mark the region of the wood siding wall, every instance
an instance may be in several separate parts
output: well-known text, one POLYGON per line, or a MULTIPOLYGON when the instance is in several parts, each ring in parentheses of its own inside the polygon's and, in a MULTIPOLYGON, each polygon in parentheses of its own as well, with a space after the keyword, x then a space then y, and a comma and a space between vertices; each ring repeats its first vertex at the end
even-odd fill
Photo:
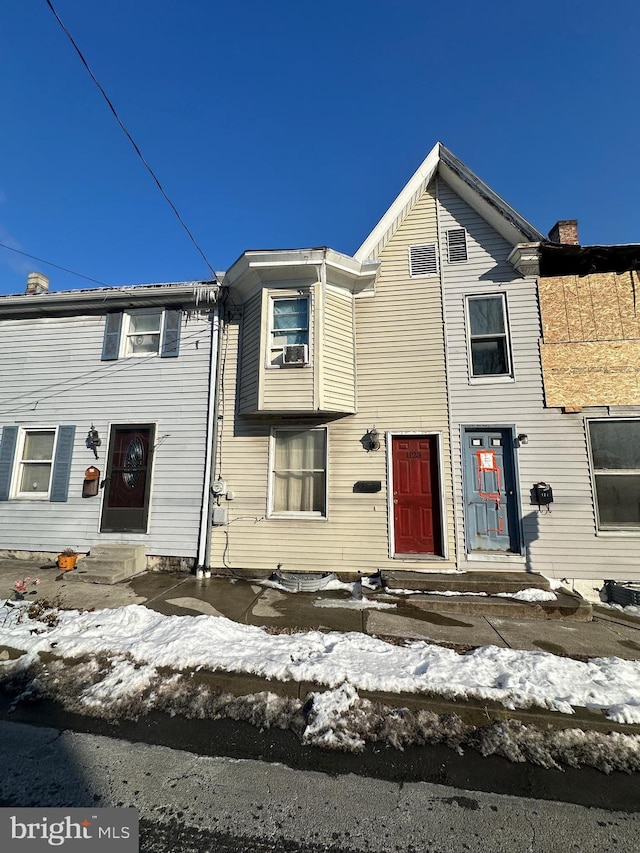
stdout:
POLYGON ((384 250, 375 296, 355 299, 357 399, 357 414, 331 420, 251 419, 238 414, 232 419, 236 391, 232 357, 238 346, 238 324, 232 323, 226 330, 228 350, 223 423, 220 452, 220 472, 235 495, 229 505, 229 525, 213 528, 212 566, 273 571, 280 562, 288 570, 374 571, 380 568, 433 569, 454 568, 453 523, 441 297, 438 277, 410 279, 408 269, 408 246, 436 240, 436 204, 432 193, 426 192, 384 250), (387 515, 385 432, 442 433, 445 501, 445 539, 449 556, 448 560, 390 560, 387 515), (328 519, 322 520, 267 519, 268 446, 271 426, 292 423, 328 426, 328 519), (374 425, 383 440, 380 451, 366 452, 360 440, 374 425), (353 493, 354 483, 364 480, 382 481, 381 491, 373 494, 353 493))
POLYGON ((463 227, 467 230, 468 263, 442 265, 447 341, 455 495, 458 536, 459 567, 466 569, 518 568, 508 563, 465 561, 465 541, 460 434, 461 425, 514 425, 516 433, 528 434, 528 444, 516 449, 525 550, 526 568, 557 578, 640 577, 640 540, 613 534, 597 537, 584 418, 608 416, 608 409, 586 409, 583 413, 565 414, 559 408, 545 408, 539 350, 540 327, 535 278, 520 278, 506 261, 511 247, 442 181, 438 179, 440 240, 446 247, 446 229, 463 227), (469 383, 464 298, 469 294, 506 293, 515 381, 469 383), (530 488, 539 480, 552 484, 555 499, 548 513, 531 503, 530 488))
POLYGON ((68 500, 59 504, 45 501, 11 500, 0 503, 0 549, 56 552, 69 546, 85 552, 95 543, 144 543, 148 555, 195 557, 202 499, 211 324, 206 316, 193 315, 183 323, 179 357, 164 360, 158 356, 101 361, 105 316, 2 321, 0 353, 0 425, 37 426, 76 425, 68 500), (110 423, 156 423, 156 440, 148 534, 107 534, 99 532, 102 497, 81 498, 85 469, 94 464, 104 477, 110 423), (84 443, 92 422, 102 438, 98 461, 84 443))

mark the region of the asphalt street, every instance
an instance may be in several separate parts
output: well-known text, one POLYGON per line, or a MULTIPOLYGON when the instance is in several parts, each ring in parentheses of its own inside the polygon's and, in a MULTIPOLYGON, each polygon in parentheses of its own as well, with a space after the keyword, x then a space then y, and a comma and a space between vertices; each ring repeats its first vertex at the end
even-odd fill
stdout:
POLYGON ((629 853, 636 851, 640 828, 640 815, 529 798, 474 792, 434 783, 389 781, 348 774, 338 775, 290 768, 279 763, 205 756, 182 750, 81 733, 3 721, 0 725, 4 761, 0 777, 0 801, 2 805, 80 806, 136 806, 141 818, 141 850, 156 853, 205 853, 281 851, 375 851, 381 853, 451 853, 455 851, 521 853, 562 850, 598 853, 605 849, 629 853))

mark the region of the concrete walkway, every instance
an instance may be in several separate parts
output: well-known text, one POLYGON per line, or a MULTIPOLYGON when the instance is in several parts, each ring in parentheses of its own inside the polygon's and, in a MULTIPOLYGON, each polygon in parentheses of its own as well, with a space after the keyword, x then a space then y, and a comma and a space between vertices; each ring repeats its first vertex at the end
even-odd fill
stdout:
POLYGON ((363 591, 362 599, 355 599, 345 590, 291 593, 250 580, 218 577, 203 579, 180 573, 146 573, 114 585, 79 583, 52 565, 20 560, 0 560, 0 597, 10 597, 15 581, 27 577, 41 579, 38 587, 30 586, 28 598, 46 598, 67 609, 113 608, 129 604, 144 605, 166 615, 207 615, 224 616, 239 623, 263 626, 275 632, 316 630, 365 633, 392 641, 425 640, 463 651, 485 645, 549 652, 579 658, 618 656, 627 659, 640 659, 640 620, 613 609, 594 606, 592 621, 557 618, 526 618, 521 603, 506 599, 459 597, 450 600, 426 595, 411 596, 363 591))

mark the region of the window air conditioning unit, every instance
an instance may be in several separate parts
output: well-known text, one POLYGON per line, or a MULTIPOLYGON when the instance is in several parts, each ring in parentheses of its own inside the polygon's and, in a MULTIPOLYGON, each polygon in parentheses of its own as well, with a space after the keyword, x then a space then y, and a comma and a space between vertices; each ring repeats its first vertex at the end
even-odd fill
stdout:
POLYGON ((308 363, 308 344, 291 344, 283 346, 283 365, 303 365, 308 363))

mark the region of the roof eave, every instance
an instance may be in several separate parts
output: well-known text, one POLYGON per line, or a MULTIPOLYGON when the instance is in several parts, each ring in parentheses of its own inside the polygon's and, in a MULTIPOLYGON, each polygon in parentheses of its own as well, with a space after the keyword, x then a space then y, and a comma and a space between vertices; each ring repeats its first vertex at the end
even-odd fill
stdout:
POLYGON ((104 312, 109 310, 148 307, 158 307, 175 304, 208 305, 216 304, 220 287, 217 282, 195 282, 173 283, 153 285, 138 285, 127 287, 90 289, 78 291, 65 291, 36 294, 7 296, 0 297, 0 318, 39 316, 71 315, 88 312, 104 312))

